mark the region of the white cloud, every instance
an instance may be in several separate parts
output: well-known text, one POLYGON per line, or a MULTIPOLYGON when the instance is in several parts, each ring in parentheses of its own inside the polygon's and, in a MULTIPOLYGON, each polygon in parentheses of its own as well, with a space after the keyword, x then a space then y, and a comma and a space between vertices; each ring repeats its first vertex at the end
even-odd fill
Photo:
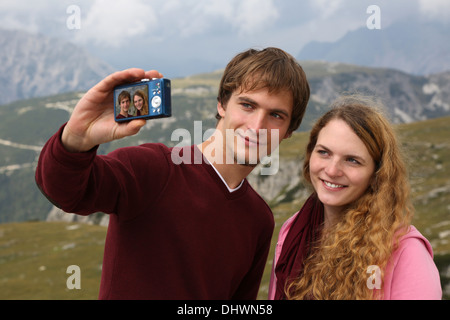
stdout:
POLYGON ((244 1, 240 0, 186 0, 182 1, 178 0, 166 0, 160 12, 161 19, 171 21, 181 36, 186 37, 190 37, 202 34, 206 34, 215 30, 227 30, 228 33, 233 32, 240 36, 247 36, 256 34, 274 25, 279 16, 279 13, 275 5, 273 0, 248 0, 244 1))
POLYGON ((153 8, 141 0, 117 0, 113 1, 103 0, 96 0, 86 13, 83 12, 83 17, 81 21, 81 28, 77 35, 77 40, 84 43, 93 42, 98 45, 104 45, 112 47, 116 47, 123 46, 124 42, 133 37, 144 35, 145 33, 158 25, 158 18, 153 8))
POLYGON ((382 17, 382 28, 387 29, 389 25, 401 19, 409 19, 421 24, 421 18, 426 17, 433 19, 450 21, 450 0, 444 0, 308 0, 304 1, 292 0, 116 0, 42 0, 38 1, 22 0, 0 0, 0 28, 20 29, 60 38, 80 45, 119 68, 138 63, 165 65, 177 72, 189 64, 194 68, 192 61, 199 61, 210 69, 221 65, 230 57, 240 50, 250 47, 276 46, 285 49, 295 55, 310 41, 335 41, 350 31, 365 27, 368 16, 366 10, 369 5, 375 4, 380 6, 382 17), (65 10, 71 5, 78 5, 81 10, 81 29, 72 30, 67 27, 68 14, 65 10))
POLYGON ((328 18, 334 14, 341 8, 342 0, 314 0, 310 1, 311 6, 318 12, 320 18, 324 19, 328 18))
POLYGON ((231 22, 234 27, 238 29, 239 34, 244 36, 253 34, 263 30, 273 25, 278 18, 279 14, 272 0, 249 0, 245 1, 238 1, 238 5, 236 13, 233 17, 231 22))
POLYGON ((194 37, 203 34, 209 33, 213 28, 219 24, 223 24, 230 14, 232 9, 232 4, 230 1, 212 0, 207 1, 203 0, 169 0, 164 2, 161 12, 160 10, 161 19, 168 23, 167 28, 172 29, 171 33, 175 33, 184 38, 194 37))
POLYGON ((51 16, 56 12, 60 11, 62 13, 58 16, 62 18, 66 8, 59 2, 55 4, 53 0, 34 1, 16 0, 14 1, 0 1, 0 28, 23 30, 34 33, 43 32, 43 26, 47 27, 52 22, 46 21, 45 17, 51 16), (52 9, 45 11, 44 8, 48 9, 52 9))
POLYGON ((450 0, 419 0, 419 10, 426 16, 430 18, 438 19, 443 21, 448 22, 450 18, 450 0))

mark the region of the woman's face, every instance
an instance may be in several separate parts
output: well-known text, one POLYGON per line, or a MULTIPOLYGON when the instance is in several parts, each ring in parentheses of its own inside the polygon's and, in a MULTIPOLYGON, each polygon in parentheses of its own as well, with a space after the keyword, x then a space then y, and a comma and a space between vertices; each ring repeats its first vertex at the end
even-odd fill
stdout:
POLYGON ((138 95, 135 95, 133 101, 135 107, 139 110, 141 110, 143 106, 143 98, 138 95))
POLYGON ((366 147, 362 141, 344 121, 339 119, 334 119, 329 122, 319 133, 317 142, 312 152, 310 160, 310 173, 312 184, 320 200, 324 205, 325 212, 329 212, 340 213, 345 206, 355 201, 365 193, 369 185, 375 169, 375 164, 366 147))

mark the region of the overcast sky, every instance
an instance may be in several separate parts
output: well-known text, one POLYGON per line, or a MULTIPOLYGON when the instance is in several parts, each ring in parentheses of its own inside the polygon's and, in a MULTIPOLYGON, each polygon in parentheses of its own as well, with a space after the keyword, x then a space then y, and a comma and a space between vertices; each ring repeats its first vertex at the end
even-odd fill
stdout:
POLYGON ((366 11, 371 4, 381 8, 381 27, 386 28, 392 23, 400 19, 407 18, 419 21, 426 19, 450 21, 450 0, 240 0, 66 0, 0 0, 0 27, 11 29, 20 29, 63 39, 77 44, 119 69, 135 66, 147 69, 154 68, 175 77, 196 72, 207 72, 224 67, 227 61, 237 53, 251 47, 278 46, 296 56, 304 45, 311 41, 334 41, 345 35, 349 31, 366 26, 366 21, 370 15, 366 11), (79 28, 69 29, 67 23, 76 13, 71 9, 79 8, 79 28))

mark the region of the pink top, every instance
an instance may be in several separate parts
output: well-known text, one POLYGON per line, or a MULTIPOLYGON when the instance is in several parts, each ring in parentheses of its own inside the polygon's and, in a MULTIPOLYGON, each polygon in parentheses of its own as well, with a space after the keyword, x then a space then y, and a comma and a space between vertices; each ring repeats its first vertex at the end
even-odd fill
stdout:
MULTIPOLYGON (((387 272, 384 279, 384 294, 383 298, 386 300, 438 300, 442 299, 442 290, 440 282, 440 278, 438 270, 433 260, 433 253, 432 248, 428 240, 412 225, 410 231, 404 236, 400 240, 399 246, 390 259, 388 269, 393 271, 387 272)), ((268 299, 273 300, 275 295, 276 279, 274 272, 275 267, 279 258, 284 241, 293 221, 298 213, 298 212, 287 220, 281 228, 275 250, 275 254, 269 287, 269 292, 268 299)), ((368 279, 372 274, 367 274, 368 279)))

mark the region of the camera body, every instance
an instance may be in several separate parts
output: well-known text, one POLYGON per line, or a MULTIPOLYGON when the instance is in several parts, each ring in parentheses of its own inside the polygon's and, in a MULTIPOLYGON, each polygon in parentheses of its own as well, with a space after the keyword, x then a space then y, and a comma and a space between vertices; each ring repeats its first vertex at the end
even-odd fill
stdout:
POLYGON ((121 85, 114 88, 114 114, 116 122, 121 122, 130 121, 136 119, 153 119, 158 118, 171 117, 171 82, 169 79, 161 78, 150 79, 144 79, 136 83, 121 85))

